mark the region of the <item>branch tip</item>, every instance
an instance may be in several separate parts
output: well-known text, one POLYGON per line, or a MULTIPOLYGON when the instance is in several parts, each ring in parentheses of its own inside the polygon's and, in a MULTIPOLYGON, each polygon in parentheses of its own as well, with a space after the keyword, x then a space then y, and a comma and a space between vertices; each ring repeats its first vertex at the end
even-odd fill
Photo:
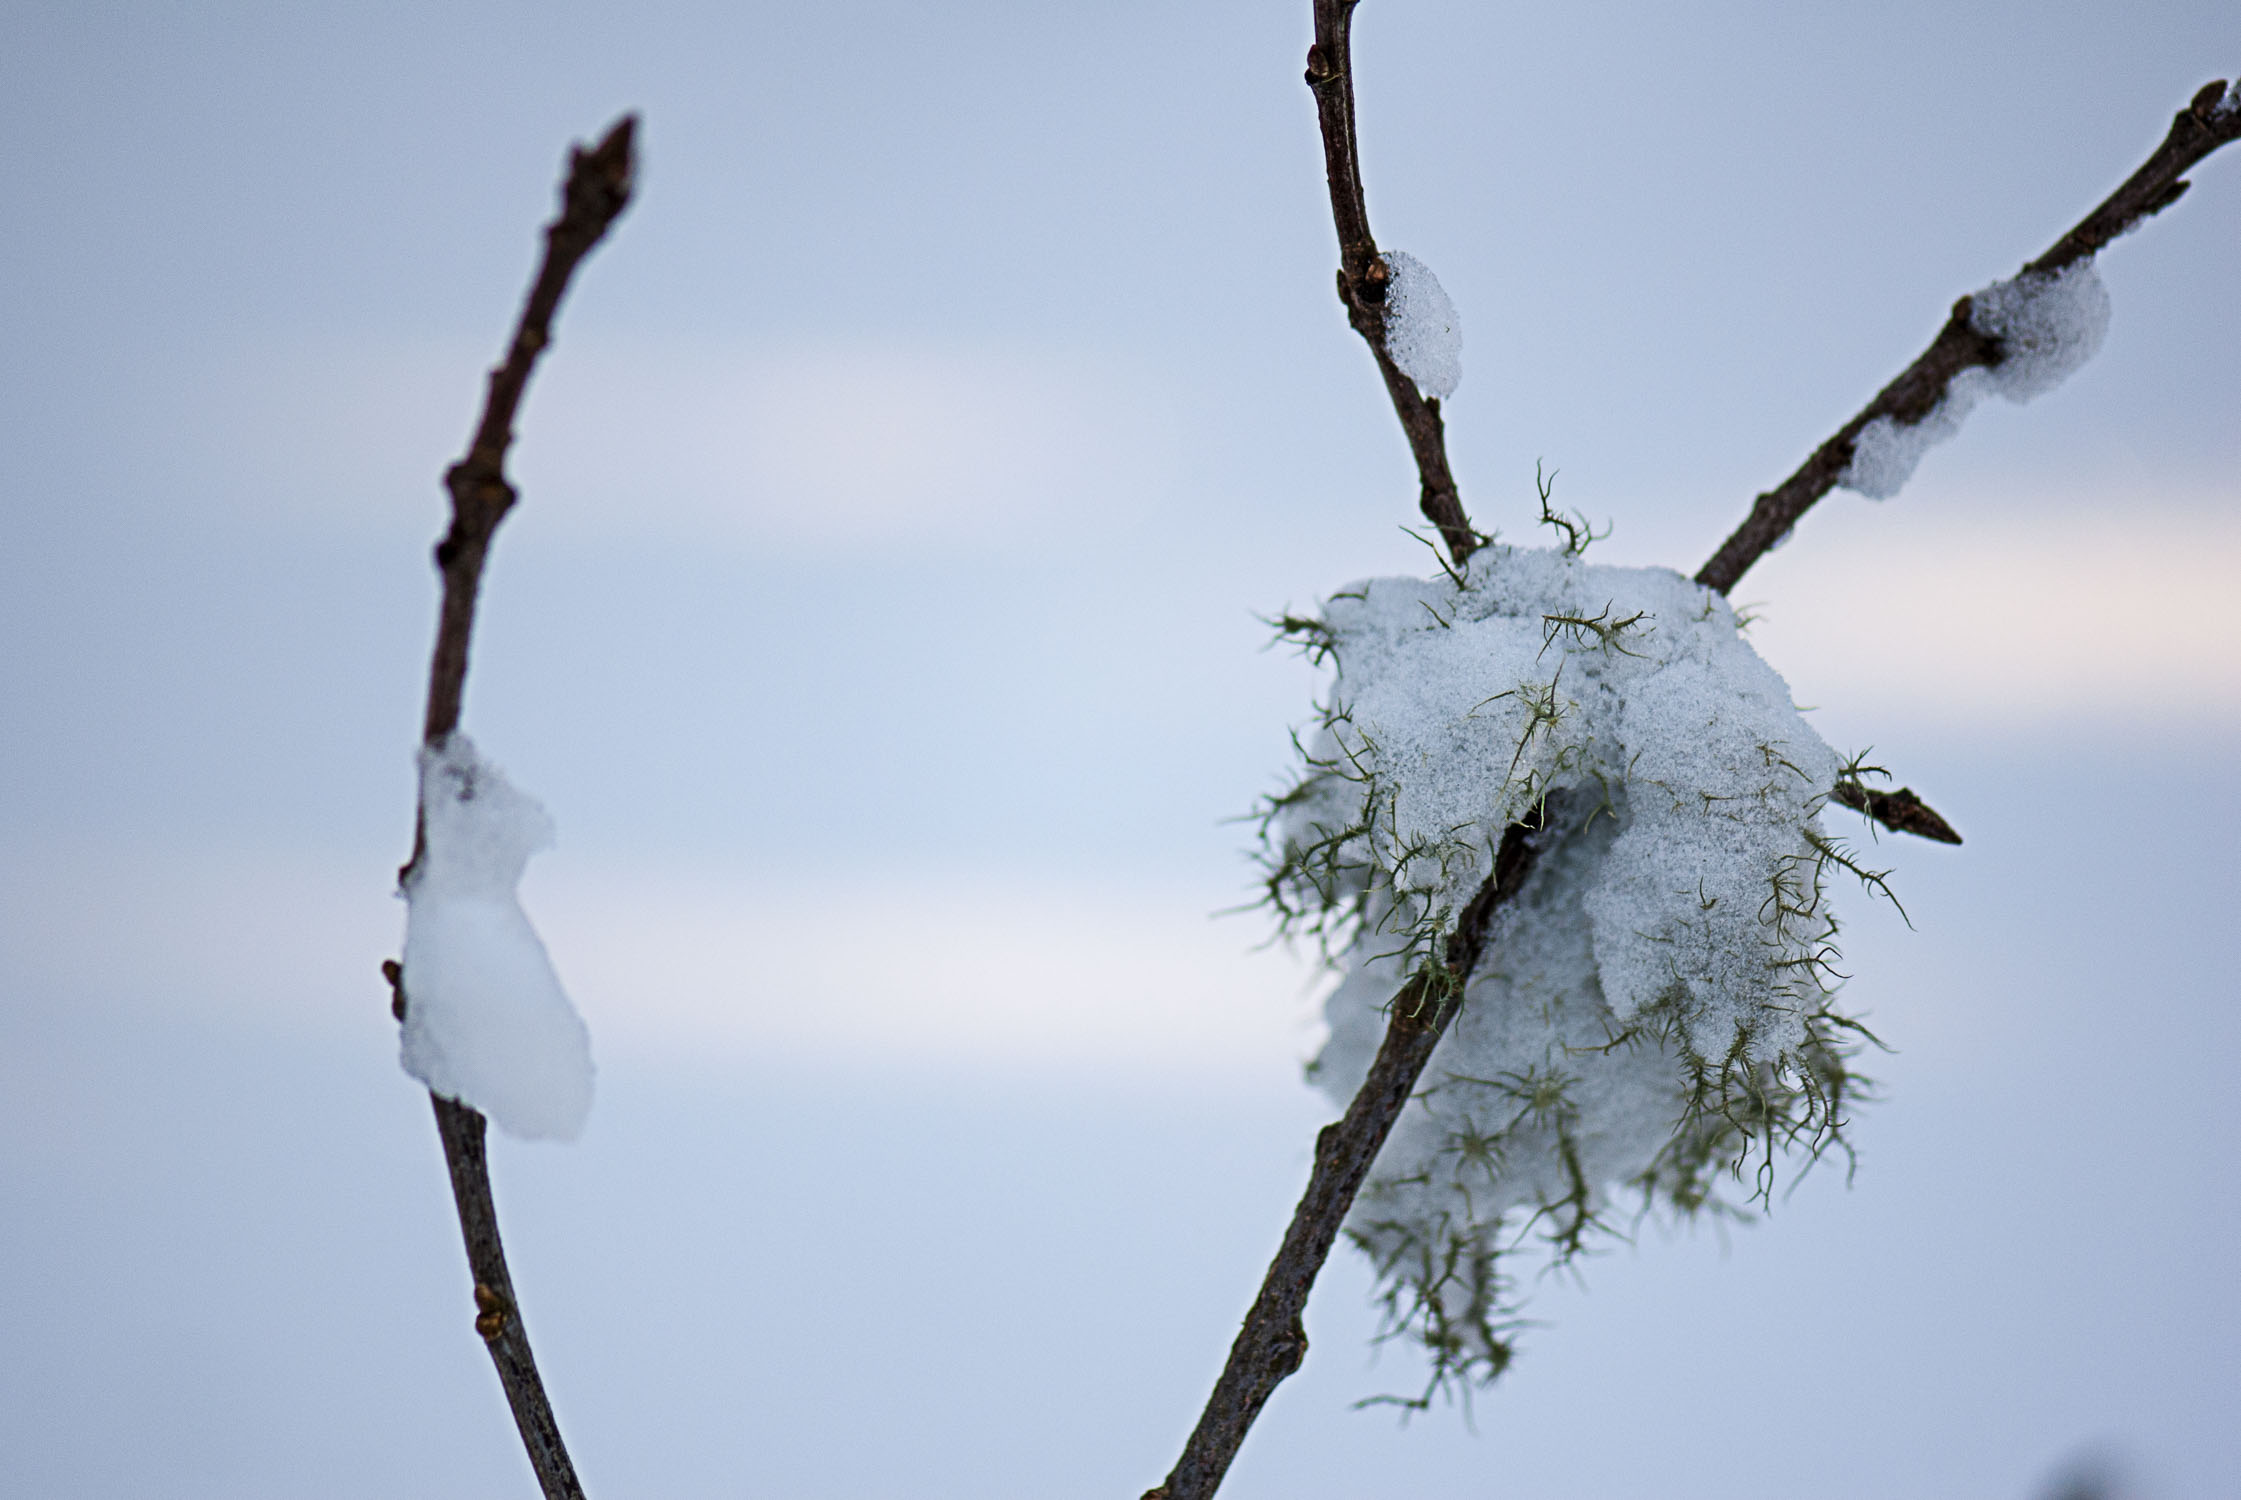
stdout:
POLYGON ((1962 845, 1963 839, 1947 821, 1908 787, 1889 792, 1868 788, 1855 778, 1840 779, 1830 794, 1830 800, 1858 812, 1891 831, 1910 834, 1949 845, 1962 845))

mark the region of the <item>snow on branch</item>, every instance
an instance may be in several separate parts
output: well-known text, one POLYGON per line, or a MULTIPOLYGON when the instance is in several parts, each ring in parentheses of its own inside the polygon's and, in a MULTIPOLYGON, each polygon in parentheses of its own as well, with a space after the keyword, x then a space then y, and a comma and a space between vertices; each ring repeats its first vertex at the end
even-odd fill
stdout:
POLYGON ((519 903, 516 889, 531 855, 552 844, 553 823, 541 805, 512 785, 498 768, 482 759, 466 734, 455 732, 420 753, 422 851, 403 890, 409 904, 401 980, 411 1001, 403 1018, 401 1057, 405 1070, 440 1097, 474 1108, 521 1138, 571 1140, 579 1135, 591 1104, 593 1076, 588 1031, 563 990, 544 946, 519 903))
POLYGON ((543 811, 478 759, 458 728, 481 575, 494 532, 517 498, 504 468, 520 403, 572 277, 628 205, 633 189, 635 117, 626 115, 593 147, 572 148, 558 216, 546 227, 544 253, 503 360, 489 375, 484 407, 465 455, 445 473, 453 517, 434 555, 444 586, 423 727, 423 787, 412 857, 399 876, 411 905, 404 964, 384 964, 403 1034, 406 1069, 428 1082, 471 1271, 477 1330, 493 1361, 533 1469, 547 1500, 582 1500, 583 1493, 534 1360, 510 1279, 488 1176, 485 1116, 463 1099, 492 1105, 500 1121, 525 1134, 573 1135, 589 1099, 589 1044, 512 892, 522 866, 546 835, 543 811))
POLYGON ((1996 364, 1964 368, 1952 377, 1939 404, 1916 423, 1904 423, 1890 415, 1878 415, 1855 436, 1852 459, 1835 483, 1876 501, 1891 498, 1901 490, 1928 449, 1954 436, 1982 396, 1993 393, 2019 404, 2051 391, 2099 351, 2112 314, 2108 294, 2089 258, 2052 273, 2025 272, 1987 287, 1967 299, 1970 330, 1997 345, 2002 354, 1996 364))
POLYGON ((2109 243, 2178 200, 2189 187, 2184 174, 2221 146, 2241 136, 2241 82, 2206 84, 2176 116, 2162 144, 2120 187, 2017 276, 1959 300, 1929 347, 1776 489, 1760 495, 1748 517, 1696 575, 1697 581, 1725 594, 1757 560, 1779 543, 1818 500, 1839 484, 1879 499, 1897 493, 1926 449, 1954 433, 1977 398, 1992 392, 2020 402, 2051 388, 2093 353, 2106 327, 2109 305, 2091 262, 2109 243))
POLYGON ((1345 1232, 1376 1263, 1388 1329, 1424 1344, 1431 1382, 1409 1405, 1493 1379, 1509 1363, 1518 1296, 1508 1266, 1529 1239, 1566 1263, 1606 1232, 1613 1207, 1627 1197, 1686 1216, 1714 1204, 1731 1176, 1766 1194, 1777 1154, 1839 1146, 1854 1023, 1835 1008, 1835 925, 1825 887, 1831 874, 1863 872, 1819 821, 1844 768, 1795 709, 1785 683, 1751 650, 1724 598, 1668 569, 1590 566, 1572 552, 1489 546, 1466 576, 1377 579, 1334 593, 1315 622, 1318 654, 1335 672, 1295 785, 1264 808, 1269 901, 1288 932, 1318 938, 1343 978, 1325 1003, 1331 1038, 1313 1067, 1317 1082, 1341 1101, 1367 1073, 1391 997, 1440 947, 1513 828, 1531 828, 1535 863, 1487 934, 1485 956, 1448 998, 1459 1013, 1364 1183, 1345 1232))
POLYGON ((1461 322, 1453 303, 1428 266, 1414 256, 1393 250, 1384 257, 1390 275, 1385 305, 1385 334, 1387 353, 1427 399, 1446 400, 1461 382, 1461 322))
POLYGON ((1409 444, 1420 476, 1420 510, 1438 530, 1454 561, 1460 566, 1485 540, 1470 524, 1448 462, 1440 404, 1459 380, 1460 326, 1448 297, 1421 262, 1403 254, 1381 255, 1369 228, 1361 175, 1350 54, 1350 23, 1356 0, 1314 0, 1315 41, 1307 56, 1306 80, 1315 94, 1341 262, 1336 283, 1350 323, 1369 346, 1409 444))

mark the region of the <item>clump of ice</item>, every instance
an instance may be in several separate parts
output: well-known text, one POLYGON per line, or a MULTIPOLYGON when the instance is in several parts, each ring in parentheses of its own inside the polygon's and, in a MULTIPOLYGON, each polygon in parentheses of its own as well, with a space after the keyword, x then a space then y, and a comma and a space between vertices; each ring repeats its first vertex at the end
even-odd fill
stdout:
POLYGON ((1426 264, 1404 252, 1390 251, 1383 258, 1390 274, 1385 303, 1386 352, 1427 398, 1444 400, 1454 392, 1460 381, 1462 336, 1459 316, 1452 301, 1426 264))
POLYGON ((1869 422, 1855 438, 1853 456, 1837 484, 1873 500, 1887 500, 1902 491, 1928 450, 1954 437, 1983 394, 1986 385, 1982 367, 1971 367, 1949 381, 1944 398, 1918 423, 1904 424, 1882 415, 1869 422))
POLYGON ((1992 393, 2021 404, 2054 389, 2094 355, 2105 339, 2111 315, 2110 298, 2089 257, 2051 274, 2027 272, 1984 288, 1971 298, 1970 324, 1976 332, 2002 341, 2002 358, 1996 366, 1970 368, 1952 379, 1941 402, 1919 423, 1901 424, 1888 417, 1877 417, 1856 437, 1853 458, 1838 483, 1871 499, 1887 499, 1899 493, 1928 449, 1952 437, 1979 400, 1992 393))
POLYGON ((1413 970, 1435 962, 1512 824, 1539 825, 1531 874, 1498 916, 1455 1019, 1355 1206, 1348 1232, 1381 1266, 1392 1318, 1431 1346, 1438 1372, 1494 1374, 1503 1362, 1502 1225, 1538 1224, 1562 1255, 1574 1252, 1621 1187, 1693 1211, 1749 1149, 1820 1139, 1833 1128, 1845 1078, 1829 991, 1830 921, 1820 876, 1837 853, 1816 819, 1841 770, 1836 756, 1801 718, 1784 683, 1742 639, 1726 599, 1668 570, 1592 566, 1567 553, 1493 547, 1476 555, 1468 579, 1379 579, 1344 590, 1293 633, 1336 671, 1299 784, 1270 808, 1270 896, 1293 928, 1322 934, 1344 976, 1326 1004, 1330 1035, 1314 1076, 1342 1104, 1363 1080, 1386 1026, 1385 1008, 1413 970))
POLYGON ((408 905, 401 980, 406 1006, 400 1055, 404 1069, 438 1095, 470 1105, 519 1138, 575 1139, 590 1108, 593 1074, 587 1029, 564 992, 546 950, 517 899, 529 856, 552 845, 553 824, 542 806, 481 757, 467 735, 456 733, 420 754, 422 848, 402 891, 408 905))
POLYGON ((2213 106, 2212 113, 2219 116, 2230 115, 2241 111, 2241 78, 2237 78, 2228 84, 2226 91, 2217 103, 2213 106))
POLYGON ((2112 313, 2111 300, 2090 259, 2082 259, 2050 275, 2028 273, 1992 285, 1972 296, 1970 322, 1975 331, 2002 341, 2002 361, 1984 372, 1993 392, 2019 404, 2051 391, 2091 359, 2105 340, 2112 313))

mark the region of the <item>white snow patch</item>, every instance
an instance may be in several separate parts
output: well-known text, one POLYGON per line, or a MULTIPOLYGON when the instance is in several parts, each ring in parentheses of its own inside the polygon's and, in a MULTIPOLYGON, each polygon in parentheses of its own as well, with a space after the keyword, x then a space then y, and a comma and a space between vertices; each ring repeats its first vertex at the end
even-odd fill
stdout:
POLYGON ((1387 353, 1427 398, 1444 400, 1452 394, 1460 382, 1462 335, 1457 309, 1430 269, 1423 262, 1403 252, 1390 251, 1383 258, 1391 274, 1385 305, 1387 353))
POLYGON ((1976 332, 2002 340, 2004 355, 1999 366, 1966 369, 1949 383, 1944 399, 1919 423, 1901 424, 1882 416, 1867 425, 1856 439, 1853 459, 1837 483, 1874 500, 1889 499, 1904 487, 1926 451, 1956 434, 1972 409, 1988 393, 2020 404, 2054 389, 2091 358, 2104 342, 2111 315, 2111 300, 2090 259, 2084 259, 2050 275, 2028 272, 1990 285, 1972 296, 1970 322, 1976 332))
POLYGON ((2111 316, 2111 300, 2090 258, 2075 262, 2050 276, 2030 273, 1992 284, 1972 297, 1970 324, 1980 333, 2002 340, 2004 353, 2001 363, 1985 371, 1993 392, 2020 404, 2052 390, 2092 358, 2104 342, 2111 316))
POLYGON ((438 1095, 470 1105, 516 1137, 573 1140, 581 1130, 591 1103, 593 1073, 587 1029, 562 988, 549 956, 518 900, 517 889, 531 855, 552 845, 554 827, 544 808, 479 756, 469 737, 456 733, 420 754, 423 847, 403 890, 409 906, 402 964, 406 1009, 401 1045, 402 1067, 438 1095))
POLYGON ((1985 370, 1973 366, 1951 379, 1944 397, 1919 423, 1903 424, 1881 415, 1866 425, 1855 439, 1853 457, 1837 484, 1873 500, 1888 500, 1901 491, 1929 449, 1954 437, 1986 390, 1985 370))
POLYGON ((1565 553, 1492 547, 1475 556, 1468 580, 1380 578, 1335 594, 1306 640, 1337 667, 1301 786, 1276 815, 1279 895, 1334 941, 1343 978, 1326 1003, 1331 1037, 1316 1066, 1317 1081, 1341 1104, 1360 1086, 1386 1027, 1385 1010, 1411 971, 1437 954, 1511 824, 1545 817, 1528 883, 1499 913, 1459 1013, 1389 1142, 1349 1222, 1389 1271, 1442 1298, 1441 1337, 1485 1337, 1496 1229, 1513 1208, 1584 1225, 1623 1183, 1685 1204, 1738 1145, 1721 1120, 1721 1090, 1754 1078, 1811 1124, 1810 1072, 1828 1061, 1827 918, 1817 815, 1839 772, 1838 759, 1800 716, 1782 679, 1742 640, 1726 599, 1669 570, 1590 566, 1565 553))

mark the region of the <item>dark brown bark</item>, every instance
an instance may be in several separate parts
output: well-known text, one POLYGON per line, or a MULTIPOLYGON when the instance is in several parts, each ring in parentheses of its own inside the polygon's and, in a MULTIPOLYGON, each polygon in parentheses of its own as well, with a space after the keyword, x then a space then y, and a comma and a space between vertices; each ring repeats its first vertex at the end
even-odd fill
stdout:
MULTIPOLYGON (((1752 565, 1779 542, 1814 504, 1834 487, 1852 462, 1855 441, 1870 422, 1885 416, 1901 426, 1919 423, 1944 399, 1950 382, 1968 368, 1997 366, 2003 354, 1999 341, 1976 332, 1970 325, 1971 299, 1963 296, 1925 352, 1821 446, 1778 488, 1760 495, 1748 517, 1695 576, 1697 582, 1726 594, 1752 565)), ((2026 273, 2053 273, 2095 254, 2113 240, 2176 201, 2188 189, 2184 174, 2223 144, 2241 136, 2241 109, 2219 109, 2227 85, 2218 81, 2204 87, 2175 118, 2163 143, 2122 185, 2042 255, 2023 268, 2026 273)))
POLYGON ((584 1493, 565 1447, 533 1357, 510 1278, 492 1196, 485 1145, 486 1121, 480 1113, 462 1104, 430 1094, 447 1164, 471 1273, 477 1314, 474 1324, 493 1360, 528 1457, 548 1500, 581 1500, 584 1493))
POLYGON ((1921 800, 1910 788, 1887 791, 1869 789, 1856 780, 1840 780, 1830 794, 1830 800, 1862 813, 1888 829, 1958 846, 1964 841, 1945 819, 1921 800))
POLYGON ((1391 276, 1370 232, 1361 176, 1350 55, 1350 21, 1356 0, 1314 0, 1315 41, 1307 56, 1306 80, 1315 94, 1340 257, 1337 285, 1350 322, 1369 347, 1410 446, 1420 479, 1420 509, 1438 530, 1458 567, 1484 542, 1467 519, 1447 458, 1439 400, 1424 396, 1392 360, 1386 348, 1385 298, 1391 276))
POLYGON ((1216 1492, 1252 1425, 1278 1385, 1300 1367, 1308 1347, 1301 1316, 1312 1288, 1336 1241, 1342 1222, 1461 1001, 1464 986, 1482 958, 1494 914, 1524 883, 1534 856, 1533 830, 1515 825, 1504 833, 1493 871, 1465 908, 1436 968, 1421 970, 1406 983, 1390 1004, 1388 1030, 1367 1076, 1342 1118, 1319 1133, 1310 1181, 1194 1431, 1169 1477, 1144 1500, 1205 1500, 1216 1492))
POLYGON ((489 374, 486 402, 466 453, 444 476, 454 509, 450 529, 434 551, 445 589, 432 663, 424 724, 424 743, 435 746, 458 725, 480 577, 490 539, 516 498, 503 466, 513 438, 513 422, 537 361, 551 341, 551 324, 575 271, 628 204, 633 180, 635 116, 624 116, 594 148, 573 147, 559 215, 546 227, 546 251, 521 313, 504 361, 489 374))
MULTIPOLYGON (((536 362, 551 342, 552 322, 575 271, 627 206, 633 185, 635 117, 625 115, 594 148, 573 147, 559 213, 545 230, 546 248, 503 361, 489 375, 485 405, 465 455, 444 476, 452 503, 451 525, 434 552, 444 589, 424 720, 424 744, 435 747, 458 727, 479 587, 492 536, 516 498, 503 469, 517 413, 536 362)), ((486 1343, 536 1476, 548 1500, 582 1500, 582 1492, 533 1357, 506 1264, 488 1175, 484 1117, 470 1107, 431 1094, 467 1252, 477 1310, 475 1327, 486 1343)), ((402 969, 391 962, 383 967, 393 989, 393 1013, 402 1021, 410 1002, 402 969)), ((416 826, 414 858, 402 874, 407 879, 421 855, 421 830, 416 826)))

